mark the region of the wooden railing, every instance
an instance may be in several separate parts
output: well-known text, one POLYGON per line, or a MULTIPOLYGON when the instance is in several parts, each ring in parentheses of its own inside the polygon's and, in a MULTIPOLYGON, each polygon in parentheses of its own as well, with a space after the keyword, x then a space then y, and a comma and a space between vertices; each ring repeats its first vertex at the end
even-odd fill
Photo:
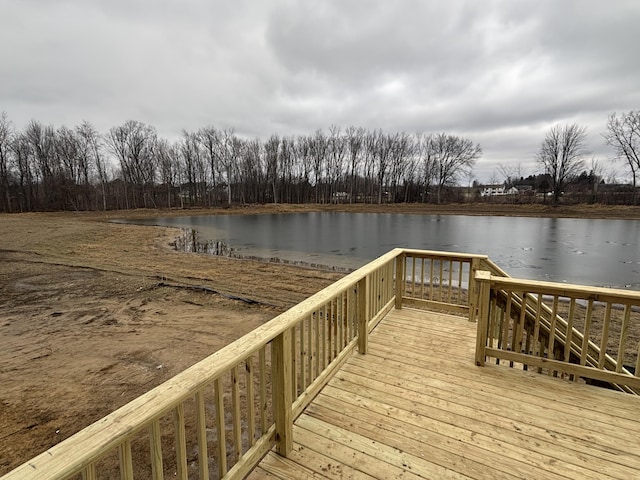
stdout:
POLYGON ((340 280, 159 386, 7 474, 3 480, 34 479, 98 478, 99 473, 109 478, 179 478, 242 478, 252 469, 262 456, 272 448, 286 456, 292 447, 292 423, 356 347, 364 354, 367 350, 368 333, 394 305, 394 259, 403 252, 397 248, 340 280))
POLYGON ((356 348, 362 354, 368 351, 368 334, 391 308, 406 305, 466 315, 473 321, 479 317, 476 362, 481 365, 489 358, 554 374, 593 378, 620 385, 628 391, 639 391, 640 380, 624 369, 622 357, 638 366, 637 340, 629 341, 628 328, 637 319, 640 293, 514 280, 485 256, 396 248, 321 291, 171 379, 7 474, 2 480, 84 478, 202 478, 243 478, 272 447, 285 456, 291 451, 293 422, 356 348), (584 336, 576 329, 584 316, 584 336), (619 325, 621 334, 615 338, 613 325, 619 325), (601 327, 597 319, 600 309, 604 312, 601 327), (602 333, 601 340, 594 334, 596 325, 602 333))
POLYGON ((477 296, 475 289, 475 273, 483 262, 487 260, 487 255, 480 255, 404 249, 397 259, 396 271, 399 278, 403 278, 404 282, 397 284, 396 299, 396 307, 399 308, 403 305, 453 313, 468 316, 470 321, 475 321, 477 296))
POLYGON ((637 338, 628 336, 631 327, 640 327, 640 292, 508 278, 480 270, 476 275, 479 285, 479 307, 476 363, 481 366, 489 359, 526 369, 535 368, 542 373, 565 376, 571 380, 586 379, 607 383, 631 393, 640 393, 640 379, 637 375, 640 370, 640 344, 637 338))
POLYGON ((272 448, 286 456, 292 447, 292 423, 356 347, 360 353, 367 353, 368 334, 394 305, 400 309, 402 303, 467 313, 473 318, 475 314, 474 273, 484 256, 395 249, 345 277, 173 378, 7 474, 2 480, 33 479, 97 478, 98 473, 120 478, 242 478, 252 469, 262 456, 272 448))

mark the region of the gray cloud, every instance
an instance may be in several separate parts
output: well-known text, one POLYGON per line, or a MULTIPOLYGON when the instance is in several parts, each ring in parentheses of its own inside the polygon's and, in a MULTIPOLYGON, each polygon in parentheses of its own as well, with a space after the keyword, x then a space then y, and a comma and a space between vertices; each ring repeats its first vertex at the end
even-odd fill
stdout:
POLYGON ((184 129, 195 129, 205 125, 234 126, 239 134, 249 136, 307 133, 334 124, 409 131, 445 131, 465 135, 482 145, 485 154, 478 165, 478 177, 487 178, 498 163, 520 163, 533 169, 533 156, 548 127, 559 122, 577 122, 588 126, 591 151, 603 160, 609 156, 600 136, 609 113, 640 108, 640 66, 635 49, 639 42, 640 3, 634 0, 500 1, 327 1, 307 2, 288 0, 265 2, 233 1, 72 1, 0 0, 0 106, 20 129, 31 117, 46 123, 76 125, 86 118, 103 131, 130 118, 153 124, 163 136, 174 138, 184 129))

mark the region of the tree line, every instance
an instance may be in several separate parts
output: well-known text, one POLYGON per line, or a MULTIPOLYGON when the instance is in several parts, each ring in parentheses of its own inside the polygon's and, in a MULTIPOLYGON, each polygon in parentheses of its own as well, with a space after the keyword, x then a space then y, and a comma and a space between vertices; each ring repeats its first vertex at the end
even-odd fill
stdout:
MULTIPOLYGON (((466 200, 469 196, 454 187, 465 178, 471 183, 473 167, 482 154, 482 147, 469 139, 446 133, 392 133, 352 126, 345 129, 335 125, 308 135, 288 136, 271 135, 267 140, 242 138, 231 129, 218 129, 211 126, 194 131, 183 131, 177 140, 170 141, 160 137, 154 127, 138 121, 128 121, 101 134, 89 121, 73 127, 45 125, 32 119, 23 130, 16 130, 4 111, 0 116, 0 211, 9 212, 51 210, 97 210, 143 208, 207 207, 244 203, 330 203, 441 202, 466 200)), ((569 185, 585 184, 585 174, 595 189, 599 173, 595 165, 586 173, 584 160, 587 155, 585 126, 555 125, 547 132, 536 156, 544 199, 549 191, 553 203, 558 203, 569 185)), ((640 111, 631 111, 618 116, 615 112, 609 116, 604 140, 628 168, 631 175, 633 203, 637 200, 636 183, 640 168, 640 111)), ((511 177, 522 178, 521 172, 514 176, 514 167, 500 166, 507 183, 511 177)))
MULTIPOLYGON (((591 171, 586 175, 584 159, 588 153, 586 146, 586 127, 575 124, 556 125, 547 132, 538 152, 536 158, 541 170, 548 178, 553 203, 558 204, 566 187, 584 180, 584 176, 598 177, 600 168, 597 163, 592 162, 591 171)), ((614 149, 614 159, 623 161, 631 174, 632 186, 632 204, 637 204, 637 177, 640 172, 640 111, 631 111, 618 116, 616 112, 608 116, 607 129, 603 136, 605 143, 614 149)))
POLYGON ((319 129, 310 135, 292 136, 271 135, 267 140, 241 138, 231 129, 202 128, 196 131, 183 131, 179 139, 170 141, 159 137, 154 127, 138 121, 128 121, 101 135, 89 121, 72 128, 64 126, 57 128, 33 120, 21 131, 15 130, 4 112, 0 117, 0 207, 2 211, 75 210, 190 207, 208 207, 238 203, 437 202, 448 200, 448 189, 470 172, 482 152, 481 147, 468 139, 446 133, 426 134, 390 133, 358 127, 319 129))

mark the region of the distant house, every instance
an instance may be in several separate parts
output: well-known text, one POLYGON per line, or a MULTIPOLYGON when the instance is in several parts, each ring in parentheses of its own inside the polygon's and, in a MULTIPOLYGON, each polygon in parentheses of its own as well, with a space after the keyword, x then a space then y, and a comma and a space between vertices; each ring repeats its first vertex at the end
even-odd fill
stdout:
POLYGON ((495 196, 514 195, 520 193, 516 187, 507 187, 502 184, 496 184, 492 185, 484 185, 481 192, 481 196, 485 197, 486 196, 495 196))

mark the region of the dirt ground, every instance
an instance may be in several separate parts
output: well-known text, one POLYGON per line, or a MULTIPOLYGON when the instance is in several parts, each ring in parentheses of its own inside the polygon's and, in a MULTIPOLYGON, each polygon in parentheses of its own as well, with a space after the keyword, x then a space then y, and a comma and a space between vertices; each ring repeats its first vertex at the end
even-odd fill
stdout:
POLYGON ((216 210, 190 210, 89 213, 49 213, 0 215, 0 476, 171 377, 339 278, 343 274, 283 265, 175 252, 170 245, 179 232, 173 229, 108 223, 113 219, 163 215, 226 214, 292 212, 319 210, 396 213, 549 216, 640 219, 640 208, 591 206, 561 207, 498 205, 452 205, 439 207, 419 205, 344 206, 241 206, 216 210), (226 296, 239 296, 254 303, 230 299, 226 296), (195 290, 184 287, 206 287, 209 291, 195 290))

